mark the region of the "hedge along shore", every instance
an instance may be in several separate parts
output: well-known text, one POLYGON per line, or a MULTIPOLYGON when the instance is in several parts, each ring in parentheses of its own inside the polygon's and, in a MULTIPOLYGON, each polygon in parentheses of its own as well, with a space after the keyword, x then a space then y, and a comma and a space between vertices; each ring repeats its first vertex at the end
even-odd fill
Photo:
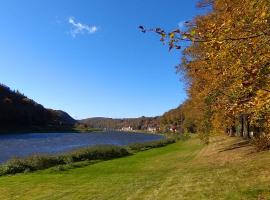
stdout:
POLYGON ((56 166, 62 166, 57 169, 65 169, 64 165, 72 165, 70 164, 86 161, 101 161, 113 159, 127 156, 132 155, 137 152, 146 150, 165 146, 169 144, 175 143, 177 139, 172 138, 168 138, 163 140, 141 143, 134 143, 127 146, 102 145, 98 145, 89 147, 82 148, 68 152, 60 154, 54 155, 34 155, 23 158, 14 158, 1 165, 0 166, 0 176, 11 174, 23 173, 46 169, 56 166))

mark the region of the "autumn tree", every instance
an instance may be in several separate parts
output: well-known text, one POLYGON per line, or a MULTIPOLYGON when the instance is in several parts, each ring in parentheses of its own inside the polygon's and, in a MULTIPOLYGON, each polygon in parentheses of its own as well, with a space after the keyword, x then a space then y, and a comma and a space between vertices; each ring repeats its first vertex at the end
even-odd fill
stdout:
MULTIPOLYGON (((241 128, 240 134, 249 137, 251 131, 263 134, 270 134, 269 124, 270 108, 270 0, 208 0, 200 2, 200 6, 211 6, 211 11, 202 16, 198 16, 191 21, 186 23, 187 30, 182 30, 178 29, 168 32, 160 28, 152 29, 147 29, 140 27, 143 32, 151 31, 161 35, 161 41, 168 44, 170 49, 181 49, 182 46, 189 46, 183 50, 183 59, 177 70, 185 72, 190 81, 190 86, 188 91, 191 101, 198 116, 196 122, 199 132, 206 138, 212 133, 228 131, 233 135, 236 130, 236 126, 240 124, 241 128)), ((196 113, 191 110, 189 112, 196 113)))

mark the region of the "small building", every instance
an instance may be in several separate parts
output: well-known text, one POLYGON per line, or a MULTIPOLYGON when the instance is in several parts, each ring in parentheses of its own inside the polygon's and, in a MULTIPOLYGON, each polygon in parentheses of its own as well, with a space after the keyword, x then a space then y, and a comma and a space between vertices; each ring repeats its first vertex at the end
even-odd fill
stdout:
POLYGON ((169 130, 172 132, 176 132, 177 128, 176 126, 171 126, 169 130))
POLYGON ((148 127, 147 131, 149 132, 153 132, 153 133, 157 131, 157 128, 153 127, 148 127))
POLYGON ((125 131, 133 131, 133 128, 129 126, 127 127, 122 127, 122 129, 120 130, 125 131))

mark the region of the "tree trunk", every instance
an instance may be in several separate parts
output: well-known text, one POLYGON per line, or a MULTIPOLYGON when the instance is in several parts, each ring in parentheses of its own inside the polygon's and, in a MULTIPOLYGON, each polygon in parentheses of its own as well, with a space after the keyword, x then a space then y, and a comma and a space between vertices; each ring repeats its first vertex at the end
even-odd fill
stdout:
POLYGON ((235 136, 236 130, 235 125, 234 125, 232 126, 231 126, 230 130, 230 134, 228 134, 232 137, 235 136))
POLYGON ((241 115, 240 120, 241 120, 241 124, 240 137, 243 137, 244 135, 244 120, 243 115, 241 115))
POLYGON ((247 115, 243 115, 243 137, 247 139, 250 138, 250 133, 249 135, 250 127, 250 123, 249 123, 247 115))
POLYGON ((248 138, 251 138, 250 129, 250 123, 248 119, 247 122, 247 126, 248 138))

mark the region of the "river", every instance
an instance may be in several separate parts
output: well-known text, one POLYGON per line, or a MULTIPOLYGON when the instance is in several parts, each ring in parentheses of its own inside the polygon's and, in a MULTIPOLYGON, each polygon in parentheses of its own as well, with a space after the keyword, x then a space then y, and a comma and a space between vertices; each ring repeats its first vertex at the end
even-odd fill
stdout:
POLYGON ((105 132, 79 133, 45 133, 11 134, 0 134, 0 164, 14 157, 23 157, 35 154, 46 154, 64 152, 72 150, 77 148, 89 146, 110 144, 111 145, 127 145, 131 143, 141 143, 143 142, 160 140, 164 137, 160 135, 155 135, 139 133, 118 132, 112 131, 105 132))

